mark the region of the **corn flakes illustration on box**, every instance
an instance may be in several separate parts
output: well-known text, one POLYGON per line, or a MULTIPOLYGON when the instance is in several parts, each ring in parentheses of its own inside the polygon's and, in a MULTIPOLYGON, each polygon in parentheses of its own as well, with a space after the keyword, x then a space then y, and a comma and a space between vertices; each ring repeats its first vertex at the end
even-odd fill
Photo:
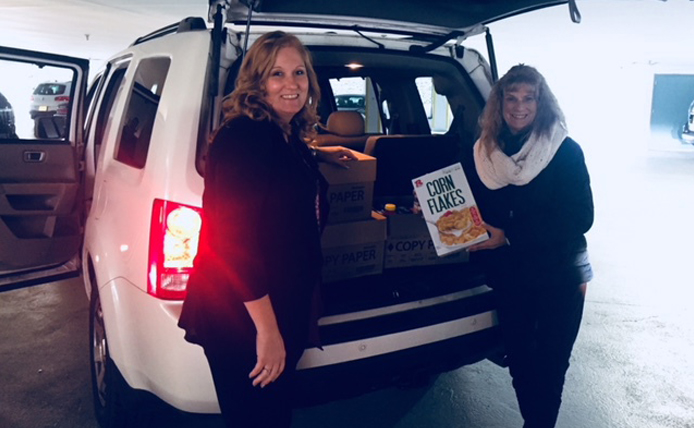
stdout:
POLYGON ((489 239, 489 235, 482 225, 482 219, 460 162, 411 180, 420 205, 438 256, 442 256, 462 250, 472 245, 489 239))

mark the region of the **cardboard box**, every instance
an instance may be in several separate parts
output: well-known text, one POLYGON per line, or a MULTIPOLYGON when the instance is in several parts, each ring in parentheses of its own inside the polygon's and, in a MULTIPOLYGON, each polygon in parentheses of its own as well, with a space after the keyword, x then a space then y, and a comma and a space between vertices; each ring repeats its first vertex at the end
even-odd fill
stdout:
POLYGON ((338 166, 321 162, 318 167, 330 185, 328 191, 328 201, 330 205, 330 211, 328 219, 328 224, 368 219, 371 217, 374 182, 376 178, 376 158, 359 152, 352 151, 358 160, 349 162, 349 170, 338 166))
POLYGON ((468 253, 464 251, 449 254, 443 257, 438 256, 425 221, 421 215, 411 214, 396 214, 387 216, 388 228, 388 233, 385 246, 384 269, 414 266, 460 263, 468 262, 468 253))
POLYGON ((427 174, 412 180, 413 185, 436 251, 439 256, 458 251, 490 238, 482 225, 482 220, 461 164, 455 164, 427 174))
POLYGON ((323 282, 329 282, 362 276, 382 273, 383 267, 384 246, 387 227, 385 217, 373 212, 373 217, 369 219, 345 223, 330 224, 326 226, 322 236, 323 260, 323 282))

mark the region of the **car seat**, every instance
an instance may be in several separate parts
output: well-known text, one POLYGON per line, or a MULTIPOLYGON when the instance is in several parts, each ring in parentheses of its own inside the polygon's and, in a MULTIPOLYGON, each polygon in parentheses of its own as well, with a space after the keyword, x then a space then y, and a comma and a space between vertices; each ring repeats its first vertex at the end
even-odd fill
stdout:
POLYGON ((358 151, 363 152, 367 140, 372 134, 365 134, 365 124, 363 116, 358 111, 334 111, 329 115, 326 126, 328 133, 318 134, 315 138, 312 144, 316 146, 343 146, 358 151))

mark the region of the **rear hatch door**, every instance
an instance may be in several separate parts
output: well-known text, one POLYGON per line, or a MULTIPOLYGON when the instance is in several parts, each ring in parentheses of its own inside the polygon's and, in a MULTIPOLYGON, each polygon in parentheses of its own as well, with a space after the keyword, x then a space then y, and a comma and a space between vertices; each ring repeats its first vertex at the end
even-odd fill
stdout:
MULTIPOLYGON (((226 17, 226 22, 238 25, 279 25, 309 27, 402 35, 425 43, 424 47, 415 46, 421 52, 438 47, 452 39, 462 42, 465 38, 487 32, 487 46, 492 78, 497 79, 496 61, 492 39, 485 24, 547 7, 568 4, 571 19, 578 23, 581 18, 575 0, 379 0, 322 1, 302 0, 226 0, 229 5, 226 17)), ((217 1, 211 0, 210 19, 215 15, 217 1)))
POLYGON ((242 23, 247 19, 249 3, 253 5, 253 22, 279 23, 312 26, 323 26, 351 28, 398 33, 417 34, 423 36, 436 37, 458 32, 467 32, 476 27, 515 15, 547 7, 570 3, 573 11, 575 7, 574 0, 462 0, 458 1, 442 0, 377 0, 323 1, 318 2, 310 0, 231 0, 231 4, 227 17, 227 22, 242 23))

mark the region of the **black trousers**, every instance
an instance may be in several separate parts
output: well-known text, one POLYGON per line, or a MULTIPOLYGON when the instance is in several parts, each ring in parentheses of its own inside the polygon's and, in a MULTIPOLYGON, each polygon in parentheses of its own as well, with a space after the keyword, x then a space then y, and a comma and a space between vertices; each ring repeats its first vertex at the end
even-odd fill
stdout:
POLYGON ((263 388, 253 386, 249 374, 257 362, 255 340, 225 341, 204 347, 211 371, 223 419, 229 428, 289 428, 292 420, 292 396, 295 367, 303 352, 303 347, 285 342, 287 354, 285 370, 276 381, 263 388))
POLYGON ((522 284, 516 281, 496 290, 498 302, 498 314, 504 337, 509 368, 521 413, 525 422, 524 428, 551 428, 555 426, 562 399, 562 392, 571 354, 579 329, 582 317, 584 304, 584 291, 581 284, 571 285, 559 283, 522 284))

